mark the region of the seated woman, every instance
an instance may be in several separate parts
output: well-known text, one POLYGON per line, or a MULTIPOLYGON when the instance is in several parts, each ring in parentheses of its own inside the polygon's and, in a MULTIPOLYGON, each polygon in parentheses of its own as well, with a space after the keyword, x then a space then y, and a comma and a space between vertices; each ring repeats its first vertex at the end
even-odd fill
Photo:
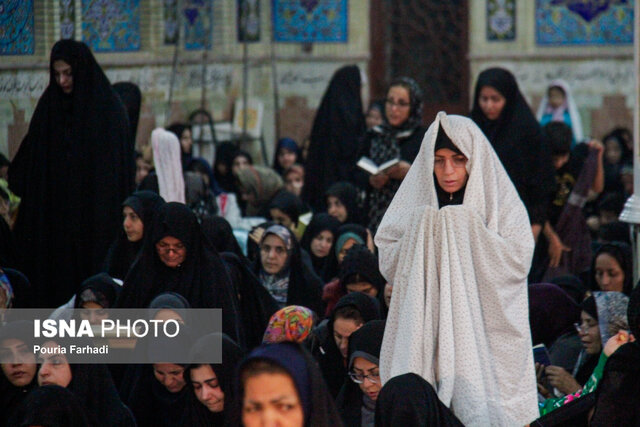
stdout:
POLYGON ((80 402, 91 421, 90 425, 101 426, 135 426, 136 422, 130 410, 121 401, 106 365, 69 364, 66 355, 53 350, 61 345, 55 340, 51 339, 42 341, 42 348, 49 349, 38 356, 39 369, 37 378, 39 386, 55 385, 66 388, 72 392, 80 402))
POLYGON ((27 393, 37 386, 36 372, 37 368, 35 355, 31 352, 31 342, 24 339, 33 333, 33 325, 25 321, 17 321, 2 326, 0 332, 0 426, 9 426, 9 419, 16 409, 25 399, 27 393))
POLYGON ((379 303, 374 299, 362 293, 352 293, 341 298, 338 302, 328 318, 322 321, 313 331, 314 338, 309 343, 311 351, 319 365, 332 396, 336 397, 345 380, 347 372, 349 341, 351 334, 367 322, 381 318, 379 303))
POLYGON ((272 169, 260 166, 249 166, 239 170, 236 176, 238 181, 240 195, 246 204, 245 216, 267 218, 269 215, 269 207, 274 198, 284 187, 281 177, 272 169))
POLYGON ((290 305, 302 305, 311 309, 316 313, 320 312, 322 306, 321 295, 322 283, 319 277, 313 272, 313 268, 303 260, 299 245, 292 232, 283 226, 276 224, 266 228, 260 240, 260 253, 254 264, 253 271, 259 278, 260 282, 271 294, 281 308, 290 305))
POLYGON ((9 425, 22 426, 75 427, 85 427, 92 424, 89 423, 90 418, 76 396, 70 391, 65 388, 55 385, 40 386, 26 395, 23 403, 16 409, 16 413, 10 421, 9 425))
POLYGON ((383 381, 408 372, 417 373, 436 388, 440 398, 465 425, 524 425, 538 417, 535 375, 528 315, 527 279, 534 248, 534 239, 525 206, 487 138, 470 119, 440 112, 426 134, 418 155, 386 212, 375 237, 380 257, 380 271, 387 281, 394 285, 380 360, 380 369, 383 381))
POLYGON ((305 209, 304 205, 298 197, 287 191, 281 191, 273 198, 269 206, 269 217, 275 222, 288 228, 295 234, 297 239, 300 239, 304 230, 304 226, 299 221, 299 217, 304 213, 305 209))
POLYGON ((304 185, 305 171, 304 166, 298 164, 294 164, 287 168, 284 172, 282 176, 284 181, 286 190, 299 197, 301 197, 304 185))
POLYGON ((596 391, 596 397, 595 410, 591 419, 591 426, 626 425, 640 425, 640 409, 637 404, 640 399, 640 345, 638 340, 640 336, 640 287, 636 286, 631 294, 628 306, 627 316, 632 336, 631 342, 626 343, 610 356, 605 368, 602 379, 596 391))
POLYGON ((196 363, 188 366, 184 374, 188 387, 202 405, 190 415, 190 422, 183 425, 228 425, 231 409, 236 404, 233 377, 236 367, 245 354, 236 343, 224 334, 212 334, 201 337, 193 346, 190 353, 191 360, 201 360, 206 359, 213 346, 222 344, 222 363, 216 364, 200 364, 196 363))
POLYGON ((300 149, 297 143, 293 139, 284 137, 278 140, 274 154, 273 169, 282 176, 285 171, 294 164, 300 162, 300 149))
POLYGON ((595 254, 590 272, 592 290, 611 291, 622 292, 626 295, 629 296, 633 287, 633 267, 631 249, 628 245, 620 242, 613 242, 602 245, 595 254))
POLYGON ((223 332, 236 339, 237 305, 230 280, 224 263, 209 241, 205 238, 194 214, 184 204, 172 202, 162 206, 150 230, 149 238, 145 240, 139 259, 132 267, 125 280, 122 292, 117 302, 117 308, 136 308, 147 307, 153 298, 163 292, 175 292, 185 297, 193 308, 223 308, 223 332))
POLYGON ((358 188, 350 182, 338 182, 329 187, 325 194, 325 198, 327 209, 327 213, 339 220, 343 224, 350 223, 361 224, 362 218, 360 209, 358 203, 361 198, 358 192, 358 188))
POLYGON ((462 427, 463 425, 453 413, 440 401, 436 392, 430 384, 415 373, 407 373, 390 379, 382 388, 379 393, 375 409, 375 426, 380 427, 409 426, 430 426, 453 427, 462 427))
POLYGON ((346 426, 373 427, 376 403, 382 384, 379 367, 380 361, 380 351, 384 334, 385 321, 381 320, 373 320, 365 324, 351 335, 349 342, 348 363, 350 381, 345 382, 336 400, 336 404, 346 426))
POLYGON ((108 273, 111 277, 123 280, 135 260, 140 252, 145 232, 145 223, 148 230, 151 228, 154 216, 165 202, 157 193, 150 191, 136 191, 122 203, 123 226, 122 230, 111 246, 107 254, 104 265, 104 271, 108 273))
POLYGON ((100 315, 96 316, 99 311, 106 309, 113 308, 120 294, 122 287, 110 276, 106 273, 99 273, 85 280, 71 300, 54 311, 49 318, 56 319, 70 319, 73 313, 72 309, 85 309, 87 318, 93 323, 101 323, 100 315))
MULTIPOLYGON (((378 266, 378 258, 365 246, 361 244, 354 244, 346 253, 339 267, 338 282, 331 282, 325 286, 323 294, 323 300, 327 305, 326 313, 330 312, 341 297, 352 292, 361 292, 379 300, 382 306, 384 295, 385 280, 380 273, 378 266)), ((382 311, 386 315, 386 309, 382 311)))
POLYGON ((334 248, 340 223, 337 219, 330 215, 325 213, 321 213, 313 216, 305 231, 300 244, 302 248, 308 252, 310 256, 314 270, 325 284, 337 276, 337 261, 334 248))
POLYGON ((236 382, 241 402, 236 419, 241 420, 241 425, 248 427, 263 426, 270 422, 276 425, 284 425, 294 427, 332 427, 341 425, 340 419, 316 365, 312 358, 299 344, 288 343, 267 344, 253 350, 240 366, 236 382))
POLYGON ((547 399, 541 407, 540 412, 544 415, 560 407, 578 397, 587 395, 595 390, 601 378, 608 356, 616 350, 615 342, 608 343, 609 339, 628 327, 626 315, 628 302, 628 297, 618 292, 597 292, 582 303, 581 322, 575 324, 583 345, 583 350, 571 374, 557 366, 537 367, 539 379, 543 384, 538 388, 547 399), (564 398, 552 398, 550 394, 545 388, 546 380, 551 387, 568 396, 564 398), (608 349, 604 346, 606 342, 608 349))

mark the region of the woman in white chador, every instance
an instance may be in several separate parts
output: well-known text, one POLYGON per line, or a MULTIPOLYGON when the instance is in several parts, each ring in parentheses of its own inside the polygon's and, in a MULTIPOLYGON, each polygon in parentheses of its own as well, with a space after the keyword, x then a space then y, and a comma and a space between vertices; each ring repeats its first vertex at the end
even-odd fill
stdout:
POLYGON ((528 315, 527 276, 533 255, 534 243, 526 209, 490 143, 472 120, 440 112, 424 137, 420 152, 384 216, 375 238, 380 254, 380 268, 385 278, 394 286, 381 354, 380 370, 383 382, 409 371, 418 374, 434 386, 440 399, 466 426, 523 426, 538 417, 535 375, 528 315))

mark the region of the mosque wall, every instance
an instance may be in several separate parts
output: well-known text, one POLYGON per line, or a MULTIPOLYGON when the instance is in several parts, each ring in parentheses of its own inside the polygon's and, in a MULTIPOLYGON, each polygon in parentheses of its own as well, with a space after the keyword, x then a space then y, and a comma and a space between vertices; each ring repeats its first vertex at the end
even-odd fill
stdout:
POLYGON ((585 135, 600 138, 615 126, 633 127, 632 112, 634 99, 633 26, 633 1, 625 2, 606 1, 602 2, 584 1, 556 2, 552 5, 550 0, 489 0, 471 2, 470 19, 470 65, 472 86, 480 71, 491 66, 503 66, 514 73, 522 90, 535 112, 550 81, 560 78, 566 80, 571 87, 582 119, 585 135))
MULTIPOLYGON (((290 2, 213 0, 206 1, 182 0, 184 16, 182 26, 175 17, 177 0, 108 0, 117 12, 107 12, 96 7, 105 1, 81 0, 27 0, 20 2, 15 21, 27 22, 25 35, 20 44, 14 42, 13 50, 0 50, 0 152, 13 156, 28 128, 29 121, 39 98, 48 84, 48 55, 55 41, 64 36, 87 42, 112 83, 129 80, 140 87, 143 97, 137 144, 147 144, 152 128, 184 120, 203 104, 203 62, 206 62, 204 104, 217 123, 232 120, 234 102, 243 97, 243 43, 238 42, 239 4, 247 4, 249 25, 244 29, 248 39, 260 39, 247 44, 248 96, 256 98, 264 104, 263 131, 269 159, 276 134, 274 75, 278 91, 280 136, 290 136, 300 142, 309 135, 316 108, 334 71, 344 65, 356 63, 365 71, 369 55, 369 6, 367 1, 330 0, 325 2, 302 2, 297 7, 290 2), (176 26, 180 40, 174 76, 176 26), (278 4, 278 22, 273 23, 271 5, 278 4), (294 40, 271 42, 272 27, 276 29, 279 40, 294 40), (211 39, 201 36, 212 23, 211 39), (172 77, 174 81, 171 104, 169 98, 172 77), (210 44, 203 61, 203 45, 210 44), (29 6, 32 16, 29 22, 29 6)), ((244 145, 260 163, 260 143, 254 142, 244 145)), ((0 31, 0 47, 6 34, 0 31)))

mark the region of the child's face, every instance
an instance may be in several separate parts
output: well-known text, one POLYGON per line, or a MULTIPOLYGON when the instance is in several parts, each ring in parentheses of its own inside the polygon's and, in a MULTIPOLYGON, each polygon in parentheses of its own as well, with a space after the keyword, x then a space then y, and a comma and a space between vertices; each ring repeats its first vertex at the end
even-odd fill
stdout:
POLYGON ((605 141, 605 151, 604 155, 606 160, 609 164, 618 164, 622 157, 622 151, 619 143, 613 138, 610 138, 605 141))
POLYGON ((548 101, 550 106, 555 109, 560 107, 564 104, 565 100, 565 94, 563 90, 557 87, 551 87, 548 92, 548 101))

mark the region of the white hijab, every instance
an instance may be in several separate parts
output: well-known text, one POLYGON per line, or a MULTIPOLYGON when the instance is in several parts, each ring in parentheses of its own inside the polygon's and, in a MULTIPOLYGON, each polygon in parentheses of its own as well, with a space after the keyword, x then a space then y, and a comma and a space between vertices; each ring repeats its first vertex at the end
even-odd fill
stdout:
POLYGON ((166 202, 176 202, 185 203, 185 186, 181 160, 181 152, 180 143, 176 135, 162 128, 157 128, 151 133, 151 138, 155 170, 157 175, 160 195, 166 202))
POLYGON ((382 346, 380 367, 383 383, 395 376, 410 372, 420 375, 435 387, 441 400, 468 426, 510 426, 525 425, 538 417, 536 386, 528 312, 527 277, 533 255, 534 243, 527 212, 515 188, 486 137, 471 119, 440 112, 424 137, 419 154, 385 214, 375 238, 380 254, 380 270, 394 288, 382 346), (469 175, 462 204, 439 208, 433 173, 435 140, 440 126, 468 159, 466 168, 469 175))
POLYGON ((562 79, 558 79, 551 82, 548 86, 540 103, 537 113, 537 120, 540 122, 542 118, 545 114, 552 114, 553 117, 556 113, 552 107, 548 103, 548 90, 552 87, 559 87, 565 92, 565 102, 563 106, 559 107, 562 111, 568 111, 571 121, 571 127, 574 138, 577 144, 583 142, 583 129, 580 115, 578 111, 577 106, 573 97, 571 89, 568 83, 562 79))

